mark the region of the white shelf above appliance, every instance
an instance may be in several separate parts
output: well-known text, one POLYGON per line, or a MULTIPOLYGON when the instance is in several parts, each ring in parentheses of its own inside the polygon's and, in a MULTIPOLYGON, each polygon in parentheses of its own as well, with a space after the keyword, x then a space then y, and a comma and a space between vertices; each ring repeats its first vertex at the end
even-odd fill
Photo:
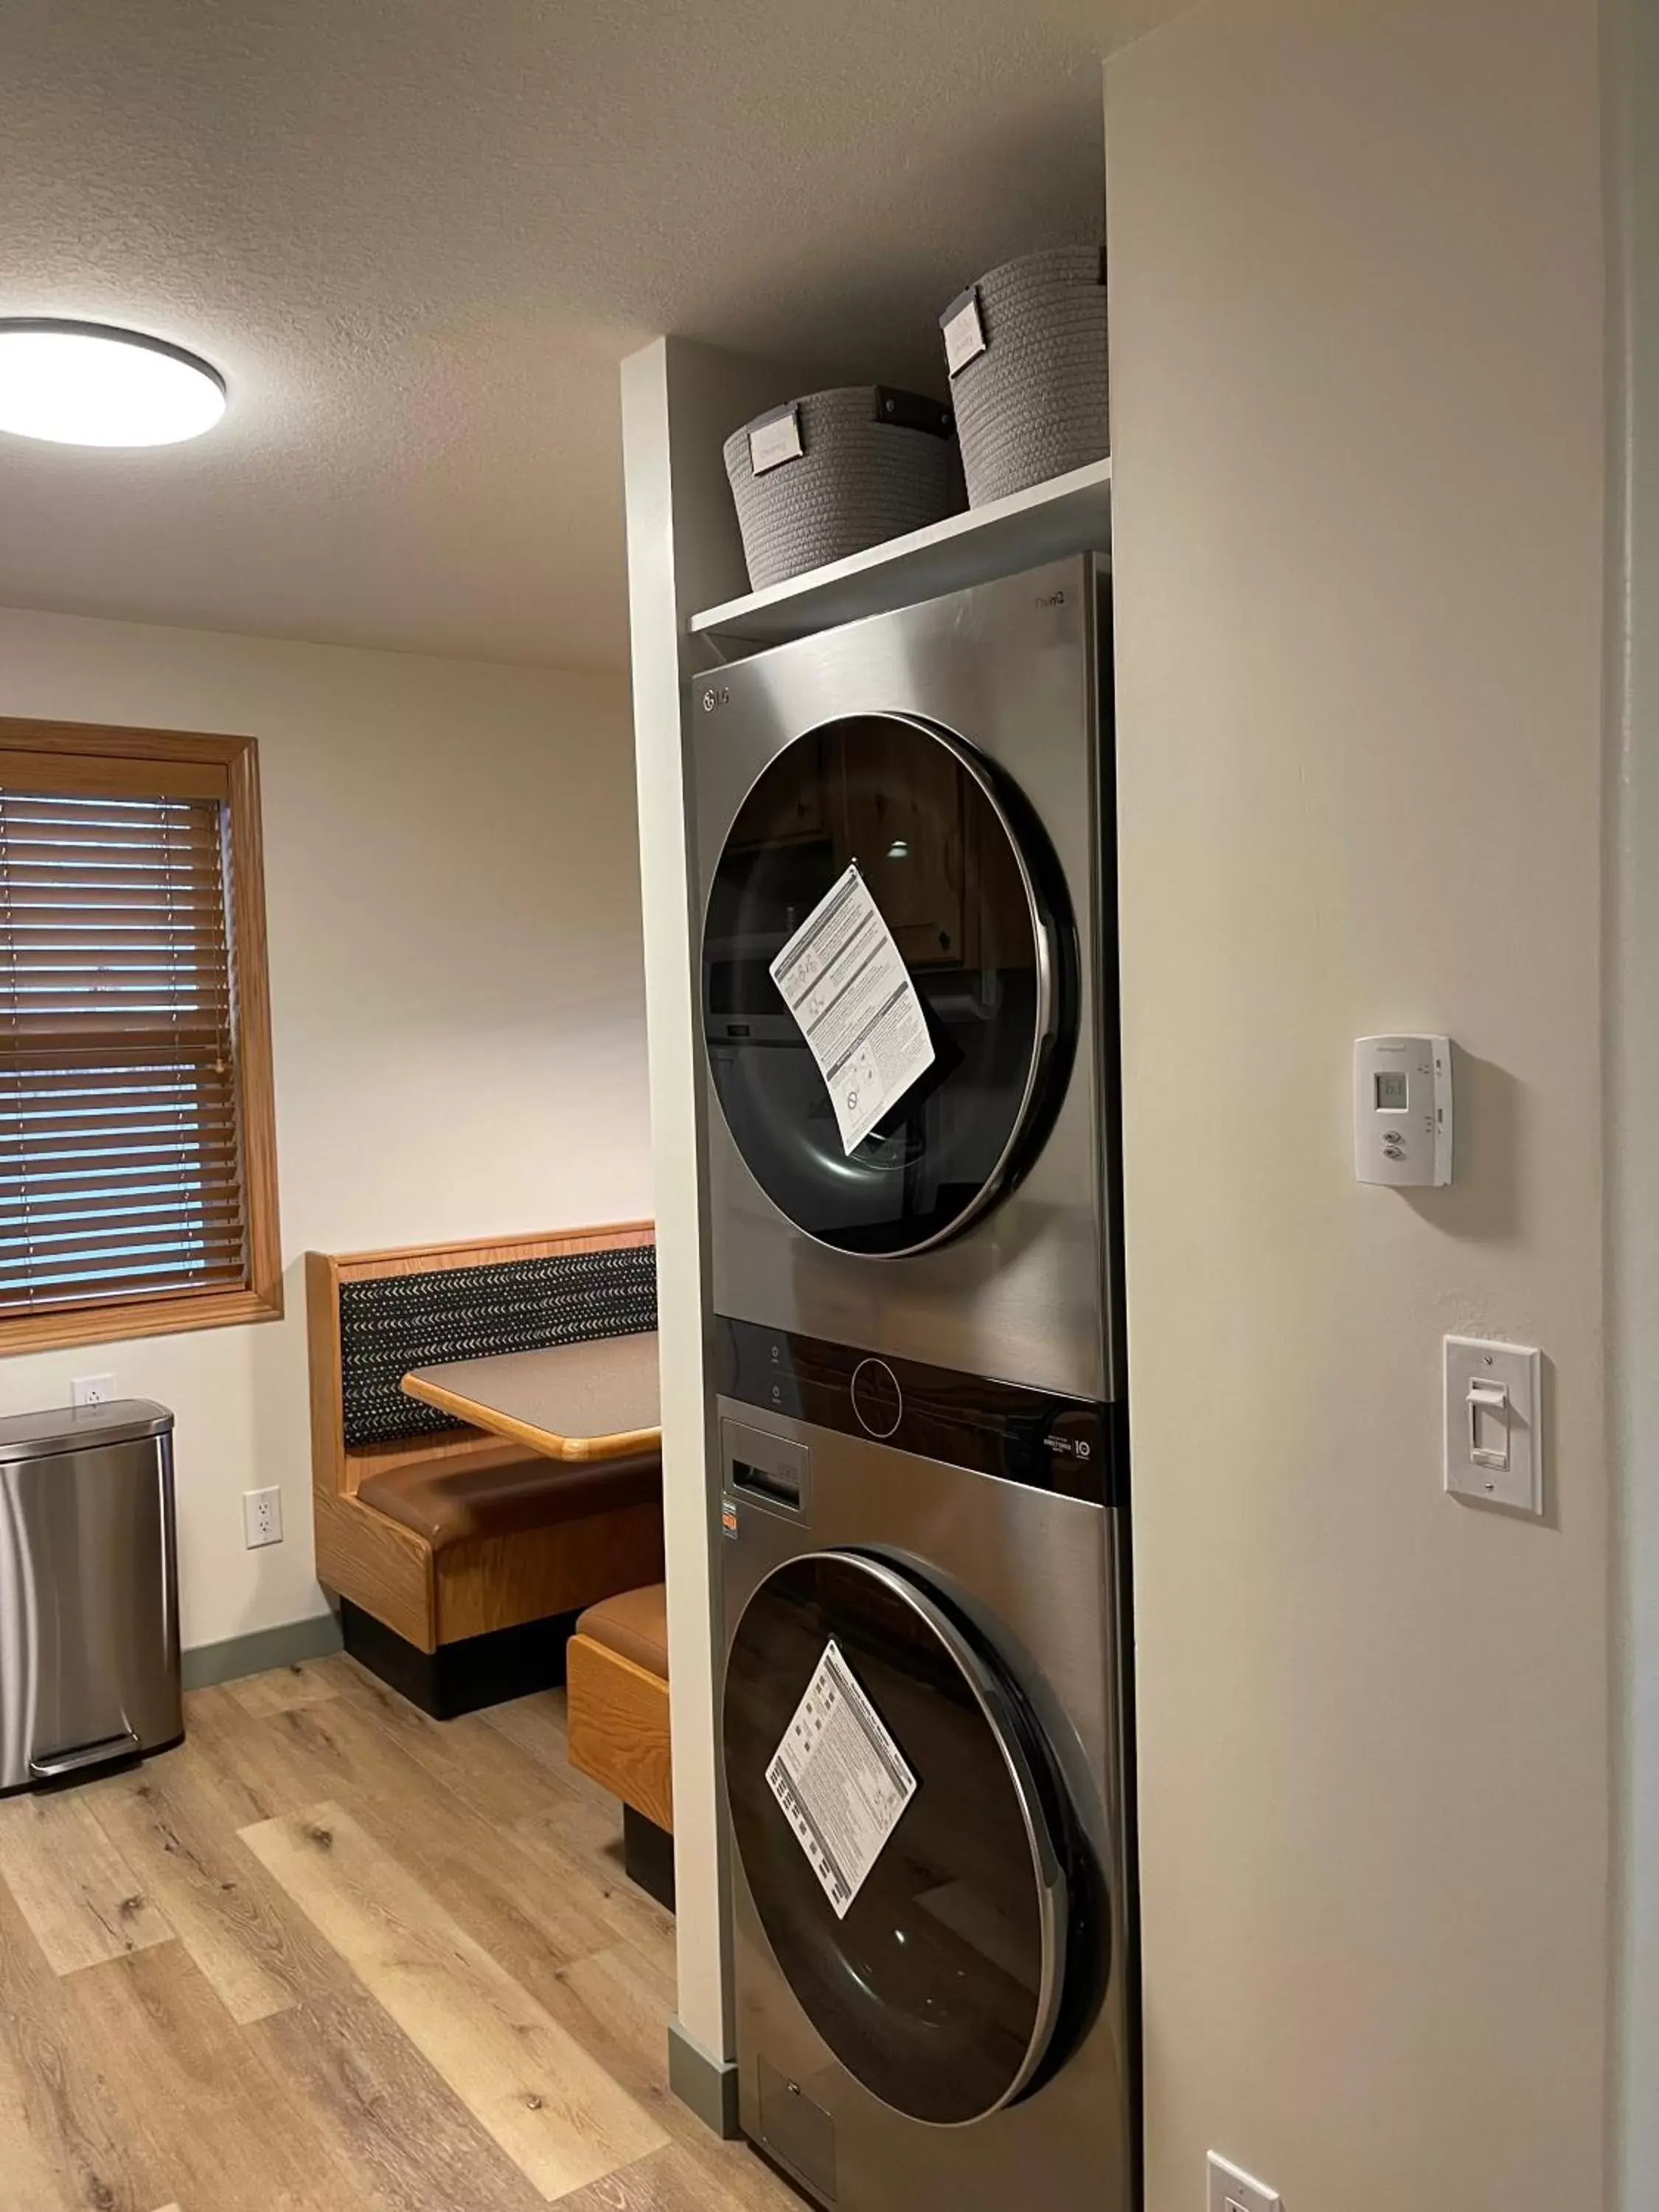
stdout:
POLYGON ((1111 461, 1108 458, 977 509, 970 510, 690 617, 688 629, 724 650, 743 651, 792 641, 871 615, 885 612, 1085 550, 1109 555, 1111 542, 1111 461))

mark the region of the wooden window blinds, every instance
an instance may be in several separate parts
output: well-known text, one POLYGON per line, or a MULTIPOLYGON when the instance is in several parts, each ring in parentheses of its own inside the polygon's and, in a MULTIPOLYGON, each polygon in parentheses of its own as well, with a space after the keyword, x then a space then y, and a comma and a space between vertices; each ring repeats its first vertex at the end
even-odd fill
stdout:
POLYGON ((0 721, 0 1351, 255 1318, 280 1309, 256 764, 252 741, 0 721))

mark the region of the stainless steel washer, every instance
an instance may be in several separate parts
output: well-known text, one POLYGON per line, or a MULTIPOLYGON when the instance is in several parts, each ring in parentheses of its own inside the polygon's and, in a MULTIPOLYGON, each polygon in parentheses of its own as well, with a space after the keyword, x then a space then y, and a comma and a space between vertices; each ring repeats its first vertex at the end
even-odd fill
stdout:
POLYGON ((1119 1504, 1088 1472, 1107 1463, 1100 1408, 900 1364, 901 1411, 889 1442, 870 1438, 852 1398, 854 1354, 741 1327, 726 1334, 726 1367, 757 1378, 781 1370, 821 1417, 808 1423, 728 1395, 720 1399, 725 1640, 721 1760, 731 1846, 740 2114, 749 2137, 823 2205, 868 2212, 946 2203, 962 2212, 1126 2212, 1136 2199, 1132 1854, 1124 1775, 1119 1504), (823 1874, 768 1780, 805 1693, 825 1658, 886 1732, 916 1787, 850 1902, 833 1805, 806 1809, 823 1874))

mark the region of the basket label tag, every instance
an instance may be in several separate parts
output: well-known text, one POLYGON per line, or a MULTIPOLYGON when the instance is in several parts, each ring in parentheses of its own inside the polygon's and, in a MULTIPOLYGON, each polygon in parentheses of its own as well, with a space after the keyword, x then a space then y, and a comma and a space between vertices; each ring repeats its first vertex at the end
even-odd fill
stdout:
POLYGON ((829 1091, 845 1154, 849 1158, 878 1121, 934 1062, 935 1050, 915 984, 854 860, 771 962, 769 974, 806 1042, 829 1091))
POLYGON ((988 349, 988 341, 984 332, 976 288, 971 287, 956 298, 940 319, 949 373, 952 376, 988 349))
POLYGON ((804 454, 798 405, 793 402, 757 418, 747 428, 752 474, 758 476, 804 454))
POLYGON ((918 1788, 918 1782, 833 1639, 830 1641, 768 1769, 767 1782, 839 1918, 843 1919, 918 1788))

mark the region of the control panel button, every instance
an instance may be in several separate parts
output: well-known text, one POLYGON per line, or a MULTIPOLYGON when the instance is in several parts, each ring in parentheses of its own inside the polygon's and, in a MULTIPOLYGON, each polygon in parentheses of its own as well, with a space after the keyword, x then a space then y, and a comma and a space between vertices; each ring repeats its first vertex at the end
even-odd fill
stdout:
POLYGON ((903 1411, 903 1396, 894 1373, 884 1360, 866 1357, 855 1369, 849 1386, 853 1407, 862 1429, 872 1437, 882 1438, 891 1437, 898 1427, 903 1411))

